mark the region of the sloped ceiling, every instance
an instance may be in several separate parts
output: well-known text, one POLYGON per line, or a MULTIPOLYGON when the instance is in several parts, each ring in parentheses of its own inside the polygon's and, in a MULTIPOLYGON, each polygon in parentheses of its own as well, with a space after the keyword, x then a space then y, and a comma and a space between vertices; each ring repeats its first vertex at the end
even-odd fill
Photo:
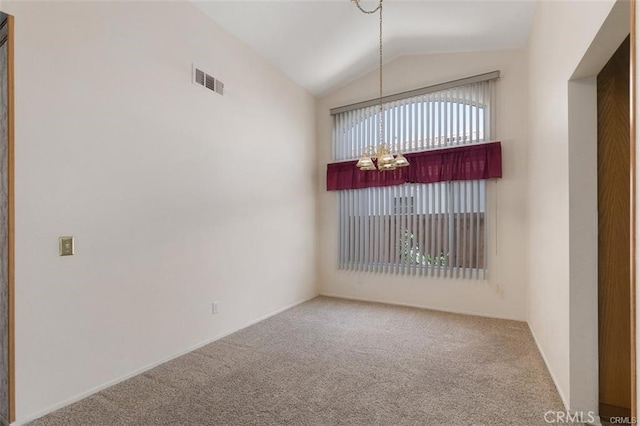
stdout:
MULTIPOLYGON (((264 57, 312 94, 322 95, 377 67, 378 55, 378 15, 364 15, 350 0, 247 1, 235 0, 231 1, 193 1, 196 5, 216 22, 264 57)), ((467 0, 423 1, 385 0, 383 9, 384 61, 388 62, 400 56, 418 54, 524 48, 526 44, 535 8, 535 1, 521 0, 467 0)), ((377 1, 361 0, 362 8, 375 9, 377 1)))

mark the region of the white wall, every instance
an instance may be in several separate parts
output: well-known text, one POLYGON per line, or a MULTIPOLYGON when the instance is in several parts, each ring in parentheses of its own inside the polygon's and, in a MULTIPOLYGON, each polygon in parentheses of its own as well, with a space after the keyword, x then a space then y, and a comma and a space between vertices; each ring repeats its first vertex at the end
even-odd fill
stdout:
POLYGON ((570 388, 577 390, 571 393, 570 407, 574 410, 586 412, 599 410, 598 365, 598 274, 597 175, 597 77, 589 77, 569 82, 568 94, 569 158, 569 179, 570 291, 569 313, 570 321, 570 388))
POLYGON ((337 263, 337 193, 325 191, 326 164, 331 161, 331 141, 332 121, 328 109, 376 97, 378 75, 375 71, 318 100, 317 117, 318 157, 319 275, 321 293, 353 298, 414 305, 442 310, 522 320, 526 320, 526 299, 527 277, 526 158, 527 82, 526 51, 493 51, 486 52, 444 54, 404 57, 384 66, 384 79, 385 95, 497 70, 503 73, 497 85, 497 137, 503 144, 503 179, 488 185, 489 209, 497 210, 499 221, 494 217, 488 221, 489 247, 489 278, 485 281, 461 280, 445 278, 431 278, 339 271, 337 263))
POLYGON ((16 17, 16 394, 18 421, 30 418, 90 390, 240 327, 265 315, 315 295, 315 99, 218 26, 188 2, 3 2, 3 8, 16 17), (225 82, 226 96, 218 96, 190 82, 192 61, 225 82), (58 257, 58 236, 75 235, 77 247, 74 257, 58 257), (211 301, 220 301, 220 314, 211 315, 211 301))
MULTIPOLYGON (((593 229, 594 175, 585 169, 585 164, 594 165, 593 150, 580 153, 580 146, 570 144, 570 120, 569 107, 593 98, 587 77, 594 75, 594 63, 585 66, 583 58, 614 4, 614 0, 604 0, 595 2, 538 2, 529 42, 529 140, 527 154, 529 205, 529 262, 530 278, 528 304, 529 323, 566 406, 578 410, 588 403, 598 405, 592 398, 597 381, 574 381, 581 374, 593 375, 593 328, 597 320, 597 304, 593 305, 593 280, 584 281, 586 271, 591 271, 592 278, 596 259, 593 255, 594 237, 593 229), (587 355, 575 350, 580 343, 590 351, 587 355), (580 340, 580 334, 586 330, 588 341, 580 340), (569 81, 573 78, 583 79, 574 83, 569 88, 569 81), (573 93, 576 97, 569 100, 569 93, 573 93)), ((574 125, 572 135, 576 140, 589 129, 577 131, 574 125)), ((583 110, 577 113, 589 116, 589 111, 583 110)), ((593 123, 584 123, 584 127, 592 128, 593 123)))

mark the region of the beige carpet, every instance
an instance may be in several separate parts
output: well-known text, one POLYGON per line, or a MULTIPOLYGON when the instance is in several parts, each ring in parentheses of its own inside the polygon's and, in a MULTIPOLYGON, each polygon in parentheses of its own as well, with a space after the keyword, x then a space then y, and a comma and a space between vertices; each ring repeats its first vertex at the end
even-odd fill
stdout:
POLYGON ((416 309, 319 297, 103 391, 33 422, 33 426, 66 425, 506 425, 546 425, 543 415, 549 410, 562 410, 563 406, 525 323, 468 316, 416 309))

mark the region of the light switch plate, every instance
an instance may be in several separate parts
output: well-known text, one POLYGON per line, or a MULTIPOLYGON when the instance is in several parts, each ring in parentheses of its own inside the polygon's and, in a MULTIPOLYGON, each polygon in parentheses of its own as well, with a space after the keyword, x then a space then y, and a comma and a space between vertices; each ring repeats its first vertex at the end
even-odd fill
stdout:
POLYGON ((64 236, 59 238, 59 252, 60 256, 65 256, 74 255, 74 237, 70 236, 64 236))

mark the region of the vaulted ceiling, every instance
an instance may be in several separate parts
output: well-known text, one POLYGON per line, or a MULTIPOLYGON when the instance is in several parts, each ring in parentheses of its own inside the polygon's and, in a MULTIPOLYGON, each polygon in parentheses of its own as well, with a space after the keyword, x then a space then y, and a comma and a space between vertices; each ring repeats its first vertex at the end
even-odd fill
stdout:
MULTIPOLYGON (((244 1, 215 1, 195 1, 196 5, 220 25, 263 56, 299 84, 315 95, 322 95, 377 67, 378 55, 378 15, 365 15, 349 0, 308 0, 286 1, 278 0, 244 1)), ((535 8, 535 0, 384 0, 384 61, 388 62, 402 55, 523 48, 526 44, 535 8)), ((378 4, 376 0, 361 0, 362 8, 372 9, 378 4)))

